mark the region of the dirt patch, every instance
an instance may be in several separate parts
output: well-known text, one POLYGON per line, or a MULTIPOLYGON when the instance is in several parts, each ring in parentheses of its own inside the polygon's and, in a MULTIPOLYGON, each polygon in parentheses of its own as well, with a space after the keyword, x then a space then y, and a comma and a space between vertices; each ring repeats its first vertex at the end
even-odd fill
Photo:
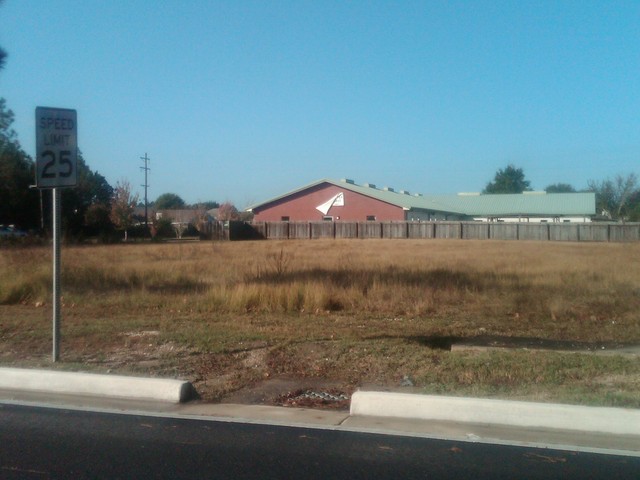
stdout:
POLYGON ((353 387, 346 386, 339 383, 301 378, 279 377, 258 382, 253 385, 242 388, 219 399, 223 403, 259 404, 298 407, 340 409, 349 409, 349 401, 353 387), (319 395, 312 395, 314 393, 319 395))
POLYGON ((268 348, 261 347, 250 350, 231 353, 207 354, 200 354, 182 360, 190 363, 194 386, 204 401, 232 403, 300 406, 301 405, 332 408, 348 408, 348 400, 335 403, 330 401, 322 402, 322 398, 302 400, 299 402, 294 398, 307 391, 343 395, 348 399, 355 388, 353 384, 341 378, 326 378, 323 374, 322 366, 336 353, 324 343, 309 343, 268 348))
POLYGON ((640 355, 640 345, 621 342, 587 342, 568 340, 547 339, 543 338, 494 335, 480 335, 467 337, 449 336, 415 336, 407 337, 407 340, 429 348, 449 351, 458 350, 492 348, 542 350, 576 352, 600 354, 605 353, 636 354, 640 355))
POLYGON ((111 370, 128 369, 145 372, 163 370, 168 366, 174 358, 180 358, 189 354, 188 349, 173 342, 158 342, 159 332, 155 331, 140 331, 136 332, 127 332, 120 335, 120 341, 115 343, 108 349, 103 349, 95 351, 89 347, 84 348, 79 361, 111 370))
POLYGON ((614 374, 610 375, 605 375, 593 378, 592 381, 595 384, 606 385, 604 386, 616 388, 620 386, 627 386, 632 385, 636 390, 640 389, 640 375, 627 375, 614 374))
POLYGON ((601 355, 625 355, 640 356, 640 345, 620 342, 584 342, 568 340, 559 340, 527 337, 494 336, 485 335, 465 338, 447 337, 433 337, 425 340, 425 344, 439 345, 443 348, 448 350, 483 349, 513 349, 544 350, 562 352, 591 353, 601 355))

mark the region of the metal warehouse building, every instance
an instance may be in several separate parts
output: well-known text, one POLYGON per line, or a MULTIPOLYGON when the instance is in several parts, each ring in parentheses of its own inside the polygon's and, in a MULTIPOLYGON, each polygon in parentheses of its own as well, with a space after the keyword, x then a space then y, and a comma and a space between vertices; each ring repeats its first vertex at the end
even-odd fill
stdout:
POLYGON ((426 196, 421 194, 411 194, 405 190, 396 191, 389 187, 379 188, 371 184, 357 185, 353 180, 345 179, 339 181, 327 179, 322 179, 248 208, 255 215, 254 221, 422 221, 458 220, 537 222, 590 222, 595 213, 595 196, 594 192, 548 194, 544 192, 525 192, 521 194, 467 194, 426 196))

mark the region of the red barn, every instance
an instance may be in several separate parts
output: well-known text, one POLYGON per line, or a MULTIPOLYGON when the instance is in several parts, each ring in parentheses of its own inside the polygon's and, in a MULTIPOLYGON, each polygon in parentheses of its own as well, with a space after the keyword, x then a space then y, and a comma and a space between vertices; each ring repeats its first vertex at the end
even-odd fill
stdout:
POLYGON ((424 196, 386 187, 381 189, 371 184, 356 185, 352 180, 343 179, 339 181, 323 179, 248 208, 254 215, 254 221, 423 221, 446 220, 573 222, 588 222, 595 213, 595 196, 593 192, 553 194, 542 192, 524 192, 520 194, 468 194, 424 196))
POLYGON ((356 185, 352 180, 344 179, 340 181, 323 179, 259 204, 252 206, 248 210, 254 213, 254 221, 319 221, 323 220, 334 221, 402 221, 407 220, 406 212, 410 210, 415 199, 407 191, 396 192, 390 188, 377 189, 373 184, 356 185))

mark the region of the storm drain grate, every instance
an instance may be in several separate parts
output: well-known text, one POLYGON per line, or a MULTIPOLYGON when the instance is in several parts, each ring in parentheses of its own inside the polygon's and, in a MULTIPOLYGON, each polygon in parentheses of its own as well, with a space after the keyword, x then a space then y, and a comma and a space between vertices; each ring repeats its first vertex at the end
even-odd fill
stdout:
POLYGON ((328 391, 316 391, 312 389, 298 389, 279 396, 275 401, 276 405, 296 407, 322 408, 335 409, 348 409, 350 396, 346 393, 335 389, 328 391))
POLYGON ((348 400, 349 397, 343 394, 333 394, 326 392, 317 392, 309 390, 293 398, 293 400, 306 399, 310 399, 315 400, 315 399, 327 401, 333 401, 335 402, 348 400))

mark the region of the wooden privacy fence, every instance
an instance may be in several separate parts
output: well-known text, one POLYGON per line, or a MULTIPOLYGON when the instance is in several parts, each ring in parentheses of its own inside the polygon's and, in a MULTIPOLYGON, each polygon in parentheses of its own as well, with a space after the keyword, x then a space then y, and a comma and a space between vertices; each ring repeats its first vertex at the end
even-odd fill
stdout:
POLYGON ((238 221, 210 221, 199 224, 200 239, 227 240, 239 240, 260 239, 265 238, 263 234, 250 223, 238 221))
POLYGON ((640 223, 502 223, 480 222, 375 222, 256 222, 252 223, 230 222, 231 240, 250 238, 281 239, 301 239, 342 238, 429 239, 433 238, 450 239, 536 240, 543 241, 606 242, 628 242, 640 240, 640 223), (233 225, 244 224, 242 228, 233 225))

